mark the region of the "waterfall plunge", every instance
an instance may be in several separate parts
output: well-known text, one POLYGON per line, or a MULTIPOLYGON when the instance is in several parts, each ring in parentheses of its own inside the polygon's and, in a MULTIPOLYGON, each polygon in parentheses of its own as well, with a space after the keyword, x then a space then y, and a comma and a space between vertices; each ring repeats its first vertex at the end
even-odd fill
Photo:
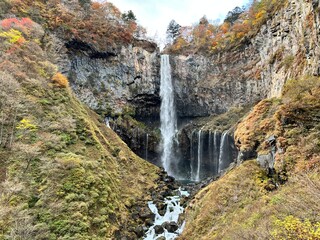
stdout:
POLYGON ((174 91, 172 83, 171 74, 171 69, 169 59, 169 55, 161 55, 161 77, 160 90, 161 104, 160 115, 161 127, 160 127, 162 138, 162 154, 161 159, 164 169, 169 173, 167 174, 172 175, 172 160, 174 159, 173 148, 174 143, 175 135, 177 131, 177 121, 175 108, 174 101, 174 91))

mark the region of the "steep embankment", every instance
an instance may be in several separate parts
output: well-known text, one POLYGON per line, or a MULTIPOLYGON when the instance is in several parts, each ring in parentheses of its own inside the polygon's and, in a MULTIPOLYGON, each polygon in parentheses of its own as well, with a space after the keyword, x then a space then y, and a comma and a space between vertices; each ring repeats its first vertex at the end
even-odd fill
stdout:
MULTIPOLYGON (((13 18, 0 21, 0 125, 0 239, 109 239, 121 226, 121 235, 127 235, 127 226, 132 226, 129 208, 138 201, 149 197, 146 193, 155 185, 154 181, 157 177, 157 169, 134 154, 130 150, 111 129, 107 128, 103 120, 76 99, 68 85, 68 79, 58 72, 58 67, 50 61, 55 59, 51 51, 44 51, 52 44, 50 34, 46 34, 41 26, 27 18, 19 19, 13 18)), ((130 235, 134 236, 133 229, 129 229, 130 235)))
POLYGON ((50 52, 53 61, 58 67, 60 72, 68 77, 70 85, 78 99, 103 116, 110 117, 111 124, 123 140, 140 156, 144 156, 146 151, 140 143, 145 141, 147 135, 150 136, 149 143, 150 158, 154 159, 157 154, 155 146, 159 143, 157 134, 131 118, 148 123, 158 121, 159 115, 160 99, 159 95, 160 75, 159 49, 155 43, 145 40, 143 28, 136 23, 134 19, 124 19, 121 12, 110 2, 99 3, 88 0, 81 0, 61 1, 27 0, 25 1, 5 1, 0 3, 0 16, 4 18, 13 16, 20 17, 28 17, 43 26, 45 30, 46 51, 50 52))
POLYGON ((275 162, 265 170, 261 169, 254 161, 248 161, 230 171, 225 175, 198 193, 190 204, 187 211, 187 225, 181 239, 320 239, 320 221, 319 214, 320 206, 318 200, 320 193, 320 124, 320 101, 318 96, 320 92, 320 79, 316 77, 307 77, 287 83, 282 99, 264 100, 254 107, 252 111, 237 125, 235 133, 236 143, 242 152, 252 152, 261 156, 268 156, 273 150, 266 140, 270 136, 276 136, 276 143, 275 162))
POLYGON ((177 104, 178 115, 182 117, 207 116, 211 114, 224 112, 235 106, 253 104, 267 97, 280 97, 284 83, 289 79, 307 75, 319 75, 319 61, 320 57, 319 38, 320 32, 319 1, 288 0, 284 7, 277 12, 252 36, 246 36, 237 44, 229 44, 234 47, 219 51, 212 55, 198 53, 194 54, 178 55, 172 57, 172 65, 177 104))

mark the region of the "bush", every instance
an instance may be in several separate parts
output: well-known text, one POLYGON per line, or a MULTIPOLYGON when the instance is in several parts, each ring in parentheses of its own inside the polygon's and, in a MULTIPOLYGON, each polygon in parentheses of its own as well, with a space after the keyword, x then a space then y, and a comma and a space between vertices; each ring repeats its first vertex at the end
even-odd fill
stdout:
POLYGON ((52 77, 52 81, 58 86, 62 88, 64 88, 68 87, 69 84, 68 81, 67 77, 66 77, 62 74, 58 72, 59 73, 57 73, 52 77))
POLYGON ((320 222, 312 223, 307 219, 305 221, 301 221, 300 219, 290 215, 286 217, 283 221, 279 220, 275 220, 275 224, 278 229, 272 232, 273 237, 276 239, 308 239, 313 240, 320 239, 320 222))

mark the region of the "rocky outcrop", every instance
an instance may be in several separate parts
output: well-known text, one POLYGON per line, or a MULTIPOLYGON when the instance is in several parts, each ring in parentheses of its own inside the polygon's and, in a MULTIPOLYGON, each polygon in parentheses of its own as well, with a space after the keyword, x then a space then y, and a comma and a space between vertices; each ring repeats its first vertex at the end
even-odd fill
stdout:
POLYGON ((148 127, 144 124, 138 122, 132 118, 127 116, 122 117, 107 119, 111 128, 112 128, 129 147, 129 148, 142 158, 158 166, 162 166, 160 158, 160 152, 159 148, 160 138, 159 132, 152 128, 148 127))
MULTIPOLYGON (((160 70, 159 51, 156 44, 143 40, 135 40, 133 44, 126 46, 122 46, 117 49, 111 49, 105 52, 100 52, 87 43, 76 40, 71 40, 55 51, 58 52, 57 62, 62 72, 68 76, 71 86, 79 99, 91 108, 107 115, 119 114, 130 111, 130 113, 142 117, 157 117, 159 113, 160 100, 159 95, 160 79, 159 68, 160 70)), ((61 41, 55 45, 61 46, 61 41)))
POLYGON ((215 54, 211 57, 199 55, 177 56, 171 57, 178 113, 180 117, 206 116, 215 113, 221 113, 235 106, 250 104, 267 97, 278 97, 281 93, 283 86, 287 79, 294 78, 304 75, 320 75, 320 57, 319 36, 320 32, 319 1, 288 0, 287 6, 282 9, 265 24, 255 36, 250 39, 245 39, 240 45, 233 49, 215 54))

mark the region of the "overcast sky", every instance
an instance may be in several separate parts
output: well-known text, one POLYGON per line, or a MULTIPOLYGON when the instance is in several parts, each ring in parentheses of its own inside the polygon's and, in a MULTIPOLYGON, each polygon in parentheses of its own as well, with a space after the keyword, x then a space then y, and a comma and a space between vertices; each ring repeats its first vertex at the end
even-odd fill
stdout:
POLYGON ((228 11, 232 10, 235 6, 242 6, 248 3, 250 0, 107 0, 111 2, 123 12, 130 10, 132 10, 136 16, 139 24, 146 28, 148 32, 148 36, 154 37, 157 33, 158 37, 165 38, 165 33, 169 22, 173 19, 181 25, 184 26, 191 25, 198 22, 199 19, 205 14, 209 20, 214 20, 219 19, 223 20, 228 11))

